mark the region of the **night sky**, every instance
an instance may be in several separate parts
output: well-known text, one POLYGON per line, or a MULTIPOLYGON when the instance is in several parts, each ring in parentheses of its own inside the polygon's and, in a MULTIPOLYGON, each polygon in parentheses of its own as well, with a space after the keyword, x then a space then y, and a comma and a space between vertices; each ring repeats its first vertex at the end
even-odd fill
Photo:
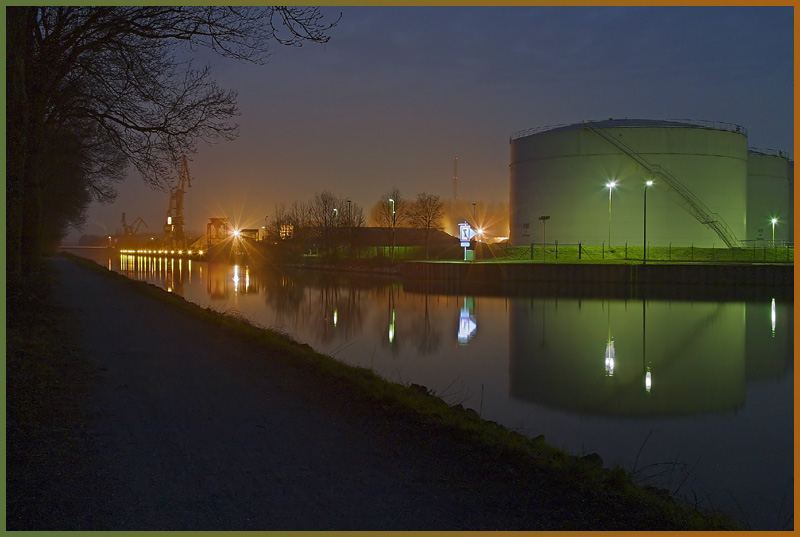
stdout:
MULTIPOLYGON (((224 216, 244 227, 260 227, 280 202, 306 201, 325 190, 361 205, 366 215, 379 198, 396 186, 406 199, 424 191, 449 200, 453 195, 453 156, 458 156, 458 198, 464 202, 509 203, 509 136, 518 130, 597 119, 626 118, 710 120, 739 124, 748 129, 750 147, 780 149, 793 156, 793 7, 525 7, 361 7, 323 8, 332 20, 343 13, 327 44, 289 48, 277 46, 266 65, 243 64, 204 54, 197 55, 196 64, 210 63, 214 77, 223 87, 238 91, 240 136, 236 141, 200 146, 190 162, 192 186, 184 198, 188 232, 203 233, 208 217, 224 216)), ((161 234, 169 202, 169 193, 149 189, 133 171, 112 205, 92 204, 83 234, 116 234, 124 211, 129 222, 142 217, 154 235, 161 234)), ((65 242, 76 242, 80 233, 72 233, 65 242)))

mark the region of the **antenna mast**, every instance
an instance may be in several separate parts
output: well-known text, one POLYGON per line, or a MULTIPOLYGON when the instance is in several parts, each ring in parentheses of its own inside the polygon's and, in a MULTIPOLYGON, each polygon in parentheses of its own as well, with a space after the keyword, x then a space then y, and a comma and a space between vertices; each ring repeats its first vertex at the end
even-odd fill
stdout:
POLYGON ((453 159, 454 170, 453 175, 453 200, 456 200, 458 196, 457 195, 457 181, 458 183, 457 166, 458 158, 456 155, 453 159))

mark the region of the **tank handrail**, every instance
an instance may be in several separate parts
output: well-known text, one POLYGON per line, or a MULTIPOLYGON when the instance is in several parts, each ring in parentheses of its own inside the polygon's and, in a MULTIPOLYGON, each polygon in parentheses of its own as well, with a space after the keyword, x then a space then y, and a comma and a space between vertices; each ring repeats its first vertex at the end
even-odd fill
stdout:
MULTIPOLYGON (((689 126, 740 133, 746 136, 747 132, 746 128, 740 125, 731 123, 709 120, 681 119, 658 119, 654 120, 643 120, 657 122, 658 120, 666 123, 662 125, 632 125, 624 127, 626 128, 649 127, 669 128, 689 126), (670 123, 678 123, 675 125, 670 125, 670 123)), ((593 124, 605 122, 612 118, 607 119, 593 120, 584 120, 579 123, 551 125, 526 129, 515 132, 510 136, 509 143, 520 138, 548 131, 571 126, 584 126, 587 124, 593 124)))
POLYGON ((509 140, 510 142, 520 138, 547 131, 569 126, 573 124, 559 124, 555 125, 551 125, 539 127, 535 127, 518 131, 512 134, 509 140))
POLYGON ((683 198, 685 207, 690 214, 701 223, 713 230, 726 244, 730 248, 736 247, 738 242, 731 229, 718 213, 713 212, 684 184, 664 167, 659 164, 652 164, 647 159, 621 140, 617 139, 595 124, 586 124, 585 127, 590 129, 635 161, 645 170, 650 173, 662 177, 670 187, 674 190, 683 198))
POLYGON ((787 152, 782 150, 763 148, 758 148, 748 147, 748 152, 758 154, 772 156, 776 156, 788 159, 790 158, 787 152))

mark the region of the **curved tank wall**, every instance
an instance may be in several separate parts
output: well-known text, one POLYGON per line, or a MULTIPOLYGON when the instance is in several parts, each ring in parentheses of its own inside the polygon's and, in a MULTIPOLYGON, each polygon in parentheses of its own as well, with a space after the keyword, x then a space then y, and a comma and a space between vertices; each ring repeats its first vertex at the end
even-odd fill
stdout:
POLYGON ((770 245, 772 240, 772 228, 771 219, 776 217, 775 240, 777 245, 782 246, 788 241, 793 242, 793 165, 786 155, 778 151, 762 150, 751 150, 748 156, 747 211, 747 240, 749 245, 770 245))
POLYGON ((747 139, 743 129, 710 128, 687 123, 643 120, 608 120, 596 124, 614 143, 581 123, 521 136, 511 140, 510 179, 510 242, 519 245, 543 241, 541 216, 546 215, 546 241, 564 244, 608 244, 610 239, 612 246, 641 246, 644 239, 644 185, 646 180, 654 178, 655 184, 647 189, 647 243, 652 246, 725 246, 721 238, 686 211, 682 198, 659 177, 654 177, 639 163, 643 160, 652 168, 662 169, 685 185, 711 212, 720 216, 739 241, 746 237, 747 181, 747 139), (609 202, 609 190, 604 186, 610 181, 617 181, 609 202))

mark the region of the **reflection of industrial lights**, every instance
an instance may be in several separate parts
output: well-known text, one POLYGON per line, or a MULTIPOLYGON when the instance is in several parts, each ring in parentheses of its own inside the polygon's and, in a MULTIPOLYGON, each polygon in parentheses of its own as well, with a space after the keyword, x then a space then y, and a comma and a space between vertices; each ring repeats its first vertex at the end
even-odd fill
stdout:
POLYGON ((389 327, 388 338, 390 343, 393 343, 394 338, 395 334, 395 312, 393 308, 391 316, 391 321, 389 327))
POLYGON ((338 322, 338 309, 335 309, 333 313, 333 325, 336 326, 337 326, 338 322))
POLYGON ((234 274, 233 278, 234 286, 234 291, 238 293, 239 273, 239 267, 238 265, 234 265, 234 274))
POLYGON ((773 339, 775 337, 776 327, 776 302, 774 298, 773 297, 771 304, 771 323, 772 335, 773 339))
POLYGON ((613 340, 609 340, 606 347, 605 356, 605 364, 606 376, 613 376, 615 364, 615 349, 613 340))
POLYGON ((645 388, 647 392, 650 392, 652 387, 652 380, 650 368, 648 367, 646 371, 645 378, 645 388))
POLYGON ((473 317, 471 317, 465 300, 464 307, 460 310, 459 327, 457 337, 459 344, 466 344, 473 336, 477 327, 476 323, 473 317))

